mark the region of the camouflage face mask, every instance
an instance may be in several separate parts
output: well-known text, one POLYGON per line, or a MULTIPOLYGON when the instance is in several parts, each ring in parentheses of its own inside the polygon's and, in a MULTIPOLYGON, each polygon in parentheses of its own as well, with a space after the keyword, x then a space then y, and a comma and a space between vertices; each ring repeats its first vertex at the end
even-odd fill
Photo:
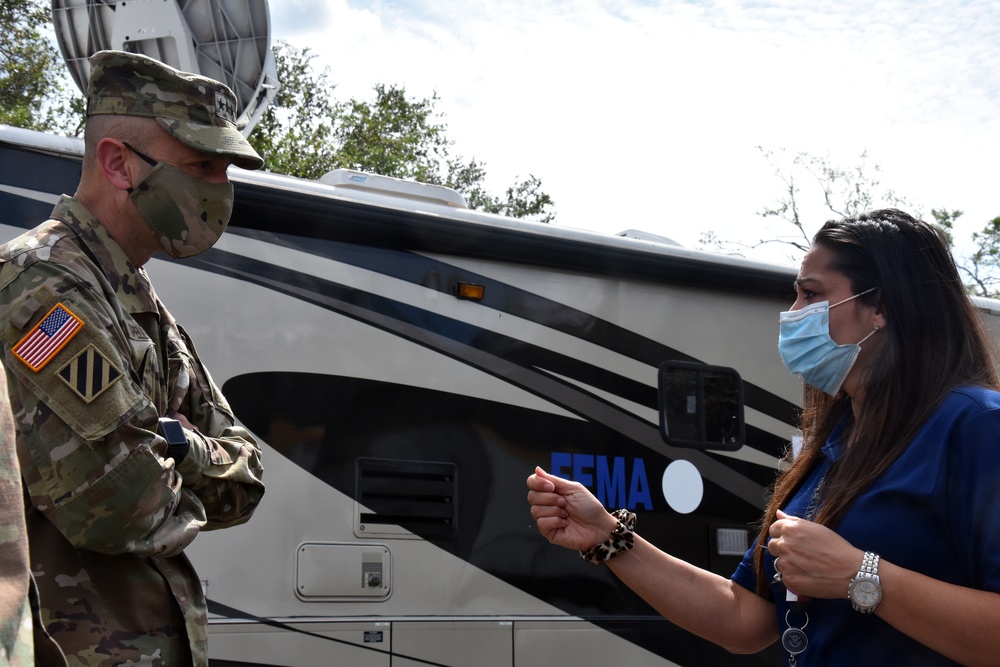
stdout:
POLYGON ((147 177, 134 188, 129 190, 131 200, 156 236, 164 251, 173 258, 189 257, 204 252, 217 242, 229 222, 233 207, 233 187, 231 183, 211 183, 195 178, 164 162, 157 162, 129 146, 130 150, 154 167, 147 177))

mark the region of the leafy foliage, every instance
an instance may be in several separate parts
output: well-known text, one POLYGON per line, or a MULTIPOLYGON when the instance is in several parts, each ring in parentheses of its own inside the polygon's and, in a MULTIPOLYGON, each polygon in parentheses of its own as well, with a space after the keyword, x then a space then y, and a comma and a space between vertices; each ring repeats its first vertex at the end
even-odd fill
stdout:
POLYGON ((0 6, 0 31, 3 35, 0 45, 0 123, 41 131, 77 134, 81 126, 79 121, 83 116, 83 98, 68 91, 62 60, 54 45, 40 32, 40 27, 50 21, 48 5, 38 0, 5 0, 0 6))
POLYGON ((326 69, 318 73, 312 69, 313 53, 282 42, 274 47, 277 75, 282 87, 248 140, 266 159, 269 170, 314 180, 332 169, 345 168, 450 187, 462 193, 472 209, 549 223, 554 219, 552 198, 541 190, 541 180, 534 176, 511 185, 503 196, 491 195, 485 187, 486 171, 484 163, 452 154, 453 142, 446 137, 447 126, 436 109, 439 99, 436 94, 424 99, 411 99, 401 86, 380 84, 374 86, 374 100, 351 99, 340 103, 334 99, 335 88, 326 69))
POLYGON ((961 268, 970 276, 972 283, 969 287, 974 294, 996 298, 1000 296, 1000 215, 987 222, 982 231, 972 233, 972 239, 976 247, 968 262, 963 264, 961 268))
MULTIPOLYGON (((317 72, 313 67, 314 54, 282 42, 273 48, 280 89, 248 139, 265 159, 268 170, 313 180, 334 169, 346 168, 451 187, 463 194, 472 209, 546 222, 554 220, 553 203, 536 176, 514 182, 502 196, 491 195, 486 188, 485 163, 450 154, 454 143, 446 137, 447 126, 436 108, 440 98, 412 99, 401 86, 379 84, 374 87, 375 99, 338 102, 334 96, 336 88, 326 68, 317 72)), ((83 130, 84 100, 69 83, 59 52, 38 27, 50 22, 49 9, 42 0, 5 0, 0 7, 0 27, 5 37, 0 43, 0 123, 42 131, 78 135, 83 130)))
MULTIPOLYGON (((776 152, 757 146, 782 184, 781 194, 774 202, 757 213, 761 218, 777 220, 782 230, 777 235, 750 245, 721 241, 714 232, 703 233, 699 243, 705 249, 731 254, 742 254, 741 249, 754 249, 767 244, 783 244, 790 248, 789 260, 796 264, 809 248, 813 234, 830 214, 838 218, 853 216, 879 208, 894 207, 908 210, 920 217, 920 210, 905 198, 882 186, 879 164, 869 165, 867 152, 862 153, 856 166, 846 168, 833 164, 828 157, 818 157, 801 151, 788 162, 783 151, 776 152), (802 196, 803 182, 812 188, 811 194, 802 196), (809 213, 803 213, 803 207, 809 207, 809 213)), ((980 231, 972 233, 973 251, 964 257, 956 257, 957 268, 967 279, 966 287, 970 294, 1000 298, 1000 216, 990 221, 980 231)), ((933 223, 954 248, 955 222, 964 215, 960 209, 932 209, 933 223)))
POLYGON ((774 238, 763 238, 752 247, 773 243, 788 244, 793 250, 791 258, 797 261, 809 248, 813 234, 826 219, 816 215, 843 218, 879 208, 893 207, 905 209, 912 208, 910 203, 891 189, 884 188, 881 181, 881 167, 877 164, 869 165, 867 151, 860 155, 858 164, 852 167, 844 167, 834 164, 828 156, 816 156, 800 151, 789 162, 785 160, 784 151, 777 152, 757 147, 783 185, 782 195, 772 205, 764 207, 758 214, 761 218, 772 219, 791 225, 792 231, 774 238), (802 213, 803 202, 801 194, 803 182, 813 190, 808 203, 823 202, 818 212, 814 206, 807 215, 802 213))
POLYGON ((954 245, 954 222, 964 214, 961 210, 932 209, 931 213, 935 224, 944 235, 950 245, 954 245))
MULTIPOLYGON (((970 294, 995 298, 1000 298, 1000 216, 991 220, 979 231, 972 233, 973 250, 958 262, 959 271, 968 278, 966 286, 970 294)), ((934 209, 932 214, 938 226, 944 230, 950 240, 954 222, 962 216, 963 212, 959 210, 940 210, 934 209)))
POLYGON ((409 100, 403 88, 378 84, 374 88, 376 95, 373 102, 352 99, 339 106, 340 115, 334 138, 338 146, 338 164, 346 168, 367 171, 391 177, 428 182, 437 182, 441 160, 447 157, 448 141, 445 136, 445 126, 434 117, 434 106, 438 100, 436 93, 431 99, 409 100))
POLYGON ((556 216, 549 210, 554 204, 550 196, 542 191, 540 179, 531 174, 526 181, 517 181, 506 190, 504 197, 491 196, 484 188, 485 170, 484 164, 473 159, 463 163, 461 158, 448 160, 447 178, 441 183, 462 193, 471 208, 485 212, 548 223, 552 222, 556 216))
POLYGON ((313 71, 311 64, 313 57, 309 52, 279 46, 274 51, 278 79, 281 84, 273 102, 267 109, 248 138, 258 153, 265 157, 267 170, 309 179, 315 179, 338 166, 332 141, 338 114, 337 106, 332 97, 335 85, 330 82, 327 70, 317 73, 313 71))

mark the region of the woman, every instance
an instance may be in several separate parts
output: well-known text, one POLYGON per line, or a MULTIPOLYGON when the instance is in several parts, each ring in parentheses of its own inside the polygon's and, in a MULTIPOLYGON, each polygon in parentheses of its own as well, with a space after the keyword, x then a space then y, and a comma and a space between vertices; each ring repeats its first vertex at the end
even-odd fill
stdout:
POLYGON ((803 261, 795 286, 797 297, 790 311, 780 315, 779 350, 788 368, 806 381, 802 419, 803 449, 776 481, 757 541, 729 580, 669 556, 630 531, 623 511, 611 516, 585 488, 537 469, 528 479, 530 510, 548 541, 590 554, 671 621, 736 653, 756 652, 780 639, 789 665, 1000 665, 1000 395, 989 344, 940 233, 899 210, 883 210, 823 225, 803 261))

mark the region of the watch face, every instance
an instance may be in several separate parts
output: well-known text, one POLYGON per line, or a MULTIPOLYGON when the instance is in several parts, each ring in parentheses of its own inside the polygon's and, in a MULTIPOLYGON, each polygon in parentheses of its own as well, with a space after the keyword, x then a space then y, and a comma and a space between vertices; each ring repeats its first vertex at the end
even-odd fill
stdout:
POLYGON ((159 427, 161 434, 167 441, 169 445, 178 445, 187 443, 187 439, 183 427, 179 421, 168 418, 159 418, 159 427))
POLYGON ((860 607, 873 607, 879 602, 882 594, 880 586, 871 579, 862 578, 855 581, 851 591, 852 598, 860 607))

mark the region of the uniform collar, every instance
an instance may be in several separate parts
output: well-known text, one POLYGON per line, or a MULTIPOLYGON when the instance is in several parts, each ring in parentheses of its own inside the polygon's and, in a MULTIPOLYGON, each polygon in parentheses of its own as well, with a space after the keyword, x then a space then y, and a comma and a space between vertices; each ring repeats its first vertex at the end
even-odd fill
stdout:
POLYGON ((121 246, 93 214, 78 200, 64 195, 58 201, 52 213, 52 218, 62 221, 74 231, 83 250, 98 266, 115 292, 116 296, 129 313, 149 312, 158 313, 156 294, 144 269, 134 266, 121 246))

